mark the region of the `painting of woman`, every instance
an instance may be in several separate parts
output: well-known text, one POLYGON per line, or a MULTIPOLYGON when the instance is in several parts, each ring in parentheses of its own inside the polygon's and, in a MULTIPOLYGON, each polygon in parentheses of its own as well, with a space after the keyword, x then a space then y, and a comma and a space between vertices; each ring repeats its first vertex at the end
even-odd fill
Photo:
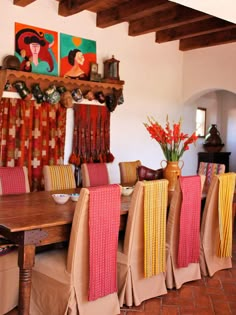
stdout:
POLYGON ((15 45, 15 54, 21 62, 21 70, 26 72, 26 62, 28 65, 28 69, 33 72, 38 73, 53 75, 58 76, 58 69, 57 54, 58 48, 52 46, 57 45, 57 33, 44 30, 40 30, 17 23, 16 24, 15 45), (29 60, 30 62, 30 69, 29 66, 29 60))
POLYGON ((60 33, 60 75, 63 77, 71 78, 73 79, 88 80, 90 72, 90 66, 91 62, 96 63, 96 42, 92 40, 82 38, 73 36, 66 34, 60 33))
POLYGON ((81 67, 84 63, 85 59, 83 53, 78 49, 73 49, 72 51, 71 49, 68 55, 68 61, 69 63, 72 67, 65 73, 64 77, 74 79, 87 80, 88 78, 88 77, 82 69, 81 67))

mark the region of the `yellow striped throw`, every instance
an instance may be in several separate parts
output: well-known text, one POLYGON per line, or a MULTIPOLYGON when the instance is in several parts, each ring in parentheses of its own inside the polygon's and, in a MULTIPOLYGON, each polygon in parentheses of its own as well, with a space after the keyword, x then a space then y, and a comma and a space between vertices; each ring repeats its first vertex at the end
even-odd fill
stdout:
POLYGON ((219 200, 218 204, 219 220, 219 238, 220 238, 219 242, 218 257, 232 257, 232 210, 235 185, 236 173, 224 173, 226 174, 217 175, 219 180, 219 200))
POLYGON ((144 181, 144 275, 146 278, 166 271, 166 259, 165 255, 166 237, 166 216, 168 197, 168 181, 164 179, 162 180, 144 181))
POLYGON ((74 173, 71 165, 61 165, 59 166, 50 166, 49 169, 51 181, 51 190, 64 189, 69 189, 74 188, 76 187, 74 173))

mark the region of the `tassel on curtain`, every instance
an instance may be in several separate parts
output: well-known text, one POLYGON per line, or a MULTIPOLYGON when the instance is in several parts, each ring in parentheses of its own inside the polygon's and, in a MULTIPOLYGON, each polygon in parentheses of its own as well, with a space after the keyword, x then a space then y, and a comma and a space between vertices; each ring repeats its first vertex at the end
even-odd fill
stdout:
POLYGON ((42 166, 48 164, 52 165, 63 164, 65 137, 66 113, 66 109, 59 104, 53 105, 45 102, 40 104, 33 100, 26 101, 21 99, 3 98, 0 104, 0 166, 25 166, 28 168, 31 191, 36 190, 40 190, 43 188, 42 183, 42 166))
POLYGON ((89 105, 79 104, 74 105, 74 123, 73 146, 73 151, 70 157, 70 163, 80 166, 83 163, 88 163, 111 162, 114 160, 114 156, 110 152, 110 113, 105 106, 89 105))

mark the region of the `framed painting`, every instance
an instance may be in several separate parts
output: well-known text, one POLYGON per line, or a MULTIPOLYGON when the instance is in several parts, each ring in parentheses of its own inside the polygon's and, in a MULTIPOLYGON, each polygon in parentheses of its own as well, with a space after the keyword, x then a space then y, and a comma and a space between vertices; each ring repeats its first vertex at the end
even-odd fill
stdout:
POLYGON ((82 38, 73 36, 66 34, 61 33, 60 36, 60 76, 70 78, 72 79, 89 80, 90 71, 91 63, 96 63, 96 42, 92 40, 82 38))
POLYGON ((38 27, 22 24, 15 22, 15 56, 21 61, 20 70, 24 71, 58 76, 58 33, 50 30, 43 29, 38 27))

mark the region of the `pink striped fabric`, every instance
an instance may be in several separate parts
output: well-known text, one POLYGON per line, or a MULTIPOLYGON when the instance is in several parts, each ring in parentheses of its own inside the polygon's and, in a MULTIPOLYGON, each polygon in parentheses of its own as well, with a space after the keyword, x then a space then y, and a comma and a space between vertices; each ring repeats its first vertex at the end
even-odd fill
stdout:
POLYGON ((180 184, 182 192, 182 201, 180 219, 180 231, 179 235, 178 258, 178 268, 187 267, 189 263, 195 263, 199 261, 200 247, 200 222, 201 200, 201 181, 200 176, 196 175, 197 176, 186 176, 180 177, 180 184))
POLYGON ((108 173, 106 164, 104 163, 88 163, 87 165, 90 181, 90 186, 94 187, 97 186, 104 185, 108 185, 109 183, 108 173))
POLYGON ((120 220, 121 198, 121 191, 119 185, 114 184, 100 187, 93 187, 89 188, 90 193, 89 206, 89 274, 89 302, 112 293, 117 292, 117 258, 118 236, 120 220))
POLYGON ((0 179, 2 187, 2 194, 10 194, 25 193, 26 191, 25 175, 22 167, 0 167, 0 179))

